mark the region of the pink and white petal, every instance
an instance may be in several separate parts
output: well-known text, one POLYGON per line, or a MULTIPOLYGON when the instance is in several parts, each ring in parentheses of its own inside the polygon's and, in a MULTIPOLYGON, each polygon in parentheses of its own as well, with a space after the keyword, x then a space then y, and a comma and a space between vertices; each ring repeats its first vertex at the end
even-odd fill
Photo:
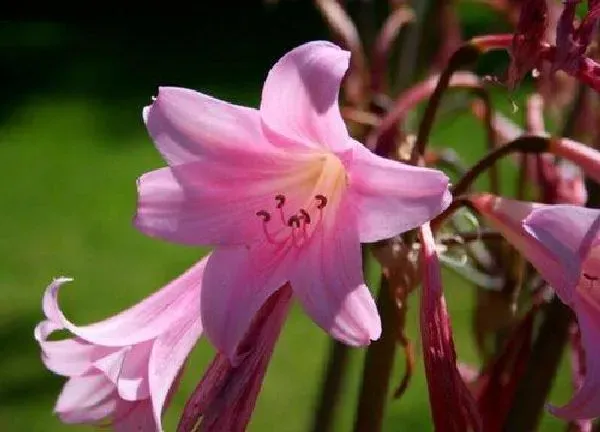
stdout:
MULTIPOLYGON (((328 332, 335 338, 349 345, 356 346, 363 346, 380 337, 381 331, 381 322, 375 303, 363 280, 360 246, 358 234, 353 220, 324 221, 322 227, 313 234, 308 245, 296 254, 296 265, 290 279, 294 294, 306 311, 318 325, 328 332)), ((351 213, 345 210, 343 201, 338 211, 339 218, 346 217, 351 213)))
POLYGON ((158 291, 134 306, 106 320, 89 325, 79 327, 70 322, 61 311, 58 304, 58 293, 60 286, 70 279, 60 278, 55 280, 47 287, 43 301, 43 309, 48 320, 55 322, 75 335, 88 342, 109 347, 118 347, 131 345, 152 339, 170 328, 183 317, 198 312, 192 305, 200 300, 200 287, 207 259, 205 258, 176 279, 158 291))
POLYGON ((277 145, 277 136, 289 137, 298 144, 312 147, 329 149, 335 152, 346 150, 348 133, 340 113, 338 100, 340 85, 349 64, 350 53, 329 42, 316 41, 304 44, 287 53, 274 66, 269 73, 263 88, 260 112, 265 127, 264 130, 277 145))
POLYGON ((196 317, 191 317, 157 338, 154 342, 149 363, 149 382, 153 414, 157 424, 161 426, 161 416, 169 395, 175 389, 178 377, 189 355, 202 334, 203 330, 199 312, 196 317))
POLYGON ((144 109, 143 116, 146 126, 158 149, 171 166, 196 161, 203 158, 218 159, 221 155, 242 154, 250 152, 263 152, 271 146, 264 137, 259 114, 257 110, 231 104, 185 88, 161 87, 154 103, 144 109))
POLYGON ((102 374, 70 378, 65 384, 54 409, 63 421, 70 423, 84 423, 95 422, 112 414, 115 405, 108 402, 117 398, 115 386, 102 374), (97 410, 98 407, 103 407, 103 409, 97 410))
POLYGON ((87 407, 66 412, 58 412, 58 416, 63 423, 70 424, 81 424, 104 425, 114 414, 117 406, 119 402, 116 397, 110 397, 91 407, 87 407))
POLYGON ((241 360, 237 349, 256 313, 267 299, 278 289, 287 282, 287 275, 292 264, 284 247, 276 252, 271 244, 257 244, 252 247, 222 248, 216 249, 209 258, 204 277, 201 304, 201 314, 203 326, 207 337, 218 350, 226 355, 235 367, 241 360))
POLYGON ((555 415, 566 419, 575 420, 592 419, 600 416, 600 347, 598 343, 600 336, 600 321, 597 307, 588 303, 584 300, 578 299, 575 304, 575 310, 581 331, 582 341, 585 354, 585 360, 586 370, 583 384, 573 397, 566 405, 559 407, 553 406, 549 406, 550 412, 555 415))
POLYGON ((63 327, 51 321, 42 321, 36 327, 34 332, 36 341, 39 343, 42 351, 42 360, 45 366, 54 373, 65 376, 79 376, 89 371, 94 361, 110 353, 111 349, 103 347, 95 346, 77 338, 53 341, 47 340, 48 336, 53 332, 63 327))
POLYGON ((448 188, 448 177, 440 171, 427 168, 413 166, 382 158, 371 153, 359 143, 355 142, 354 157, 349 174, 350 179, 349 200, 353 203, 356 210, 360 242, 364 243, 373 242, 391 237, 414 228, 430 220, 448 207, 452 198, 448 188))
MULTIPOLYGON (((549 249, 553 251, 566 268, 578 269, 580 261, 584 260, 592 247, 600 236, 600 210, 571 205, 555 205, 553 206, 546 206, 532 211, 524 222, 524 226, 527 232, 533 236, 549 249)), ((572 276, 576 282, 579 276, 578 270, 572 276)))
POLYGON ((127 352, 124 358, 120 373, 118 377, 117 387, 120 398, 127 401, 139 401, 150 397, 150 392, 148 380, 149 362, 150 354, 152 349, 153 341, 145 341, 132 347, 127 352))
POLYGON ((120 401, 116 409, 115 418, 112 423, 112 427, 115 432, 129 432, 133 431, 138 432, 162 432, 162 430, 156 423, 152 414, 151 404, 149 400, 144 400, 142 401, 132 402, 120 401))
POLYGON ((145 234, 181 244, 226 246, 250 244, 263 235, 261 218, 255 213, 262 210, 275 211, 275 196, 307 183, 313 170, 308 169, 313 162, 307 155, 291 155, 287 157, 263 154, 217 163, 195 162, 171 168, 164 168, 144 174, 138 181, 138 202, 134 225, 145 234))
POLYGON ((130 347, 126 347, 117 350, 95 361, 93 365, 95 369, 103 373, 106 378, 108 379, 117 387, 126 354, 130 349, 130 347))

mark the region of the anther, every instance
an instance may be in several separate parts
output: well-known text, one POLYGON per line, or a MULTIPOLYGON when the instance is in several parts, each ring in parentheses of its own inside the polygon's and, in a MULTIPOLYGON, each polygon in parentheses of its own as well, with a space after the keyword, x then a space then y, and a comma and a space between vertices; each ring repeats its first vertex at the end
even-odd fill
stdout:
POLYGON ((324 196, 320 194, 316 195, 315 194, 315 198, 318 202, 317 207, 319 209, 323 209, 327 204, 327 198, 324 196))
POLYGON ((295 225, 298 229, 300 226, 300 221, 298 216, 295 215, 290 217, 287 223, 288 226, 291 227, 295 225))
POLYGON ((261 217, 264 222, 269 222, 271 218, 271 216, 268 212, 264 210, 261 210, 256 213, 257 216, 261 217))
POLYGON ((275 200, 277 201, 276 208, 280 209, 281 208, 282 208, 285 203, 286 199, 284 195, 280 194, 279 194, 275 196, 275 200))
POLYGON ((600 278, 599 277, 590 275, 584 272, 583 275, 585 278, 591 281, 596 281, 600 278))
POLYGON ((302 219, 304 219, 304 221, 306 224, 310 224, 311 223, 311 219, 310 216, 306 210, 302 209, 300 209, 299 212, 302 219))

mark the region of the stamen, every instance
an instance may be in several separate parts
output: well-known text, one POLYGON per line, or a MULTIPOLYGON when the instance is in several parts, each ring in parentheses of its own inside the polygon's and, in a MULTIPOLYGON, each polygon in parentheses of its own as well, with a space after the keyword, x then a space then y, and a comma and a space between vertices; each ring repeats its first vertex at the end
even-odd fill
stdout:
POLYGON ((286 202, 286 195, 279 194, 274 197, 276 203, 275 206, 279 215, 282 225, 273 232, 267 226, 272 219, 273 215, 264 209, 259 211, 255 214, 262 219, 263 225, 263 230, 266 240, 270 243, 279 247, 282 247, 290 241, 293 246, 300 249, 308 241, 310 236, 309 231, 311 226, 316 224, 315 228, 316 230, 323 217, 323 213, 322 209, 327 206, 328 200, 323 194, 315 195, 315 199, 316 203, 311 204, 309 208, 300 208, 297 213, 288 218, 285 214, 283 208, 286 202), (308 212, 315 207, 320 210, 318 213, 318 219, 315 223, 314 216, 308 212))
POLYGON ((281 209, 285 203, 286 199, 285 195, 279 194, 275 196, 275 200, 277 201, 276 208, 281 209))
POLYGON ((300 218, 304 220, 305 224, 309 224, 311 223, 311 219, 309 214, 308 213, 305 209, 301 209, 299 210, 300 216, 300 218))
POLYGON ((318 201, 317 208, 319 209, 323 209, 327 204, 327 199, 324 195, 318 194, 319 195, 315 195, 315 199, 318 201))
POLYGON ((591 281, 596 281, 600 278, 599 277, 590 275, 590 274, 584 272, 583 274, 584 278, 585 278, 591 281))
POLYGON ((258 215, 263 221, 264 222, 269 222, 271 218, 271 216, 268 212, 264 210, 261 210, 256 213, 257 217, 258 215))
POLYGON ((300 226, 300 220, 298 216, 296 215, 292 216, 291 216, 288 221, 287 224, 289 227, 294 227, 299 228, 300 226))

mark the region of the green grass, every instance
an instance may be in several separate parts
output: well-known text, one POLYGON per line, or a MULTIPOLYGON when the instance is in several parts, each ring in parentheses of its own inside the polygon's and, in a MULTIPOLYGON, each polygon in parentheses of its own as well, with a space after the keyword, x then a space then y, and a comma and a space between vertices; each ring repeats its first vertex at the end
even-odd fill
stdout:
MULTIPOLYGON (((63 426, 51 412, 63 380, 44 369, 39 358, 39 350, 33 338, 33 328, 42 317, 40 302, 43 290, 53 277, 64 274, 76 279, 64 288, 60 302, 67 315, 78 324, 100 319, 138 301, 176 276, 201 257, 205 250, 174 245, 145 237, 130 226, 135 204, 135 180, 142 173, 163 165, 141 122, 139 100, 121 100, 111 105, 92 98, 40 97, 24 99, 0 125, 0 159, 3 163, 0 220, 0 341, 3 353, 0 359, 0 431, 83 431, 91 428, 63 426)), ((328 337, 295 307, 278 344, 249 430, 292 432, 308 430, 328 347, 328 337)), ((385 430, 432 430, 420 354, 411 387, 401 400, 390 404, 385 430)), ((468 363, 477 361, 470 335, 473 288, 449 272, 444 280, 460 358, 468 363)), ((440 122, 436 128, 434 144, 454 146, 463 151, 466 159, 472 163, 483 151, 483 131, 478 123, 467 116, 440 122)), ((184 403, 214 353, 207 343, 201 342, 192 355, 180 388, 166 416, 166 431, 173 431, 184 403)), ((351 372, 339 412, 339 431, 348 431, 351 427, 364 351, 356 349, 352 354, 351 372)), ((259 88, 230 90, 216 86, 211 88, 217 96, 241 102, 256 102, 259 88)), ((417 296, 412 296, 408 321, 409 334, 418 347, 416 308, 417 296)), ((563 366, 557 396, 568 394, 568 372, 563 366)), ((547 418, 543 430, 563 430, 560 422, 547 418)), ((394 382, 399 382, 404 360, 398 356, 394 382)), ((500 96, 501 105, 508 106, 508 100, 500 96)))

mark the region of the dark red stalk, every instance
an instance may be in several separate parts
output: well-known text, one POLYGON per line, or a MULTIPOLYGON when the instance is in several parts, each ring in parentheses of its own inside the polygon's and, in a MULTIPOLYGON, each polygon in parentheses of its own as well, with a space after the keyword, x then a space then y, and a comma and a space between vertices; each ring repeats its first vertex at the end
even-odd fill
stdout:
POLYGON ((400 31, 403 27, 414 19, 414 14, 408 7, 402 6, 392 11, 382 26, 375 42, 371 64, 371 89, 374 94, 387 92, 387 82, 386 75, 390 51, 400 31))
POLYGON ((361 105, 366 99, 366 95, 368 87, 369 75, 367 61, 360 36, 357 28, 352 20, 340 2, 333 0, 315 0, 315 4, 323 16, 333 34, 335 40, 344 48, 351 52, 351 61, 349 70, 344 83, 345 90, 344 94, 347 101, 354 105, 361 105))
MULTIPOLYGON (((402 122, 406 115, 420 103, 430 97, 432 93, 435 89, 439 79, 439 75, 434 75, 416 84, 399 95, 390 109, 380 122, 366 138, 366 146, 377 154, 384 156, 388 156, 394 147, 395 139, 397 132, 398 125, 402 122)), ((474 74, 467 72, 460 72, 453 75, 448 85, 449 87, 468 88, 476 89, 482 88, 479 78, 474 74)))
POLYGON ((543 308, 543 321, 538 332, 526 370, 517 388, 503 431, 510 432, 529 432, 537 429, 545 403, 555 377, 568 337, 569 327, 573 318, 572 311, 555 296, 552 301, 543 308))
POLYGON ((477 400, 478 408, 483 420, 483 429, 487 432, 500 432, 508 414, 518 385, 522 376, 525 371, 530 354, 534 319, 538 308, 534 306, 514 330, 512 335, 499 356, 486 367, 473 385, 477 400))
POLYGON ((481 431, 481 422, 474 400, 465 385, 457 369, 456 358, 451 325, 442 290, 440 265, 435 250, 435 242, 428 223, 419 229, 419 235, 421 242, 420 267, 422 276, 420 316, 420 328, 423 347, 423 354, 433 420, 436 431, 453 432, 464 432, 468 430, 481 431))
POLYGON ((460 47, 451 57, 446 67, 443 71, 439 79, 436 87, 428 102, 422 119, 420 123, 416 142, 412 152, 410 160, 412 164, 416 164, 420 157, 424 155, 426 147, 435 118, 435 115, 439 107, 442 96, 449 86, 452 75, 460 68, 474 62, 478 57, 481 51, 475 46, 469 43, 460 47))

